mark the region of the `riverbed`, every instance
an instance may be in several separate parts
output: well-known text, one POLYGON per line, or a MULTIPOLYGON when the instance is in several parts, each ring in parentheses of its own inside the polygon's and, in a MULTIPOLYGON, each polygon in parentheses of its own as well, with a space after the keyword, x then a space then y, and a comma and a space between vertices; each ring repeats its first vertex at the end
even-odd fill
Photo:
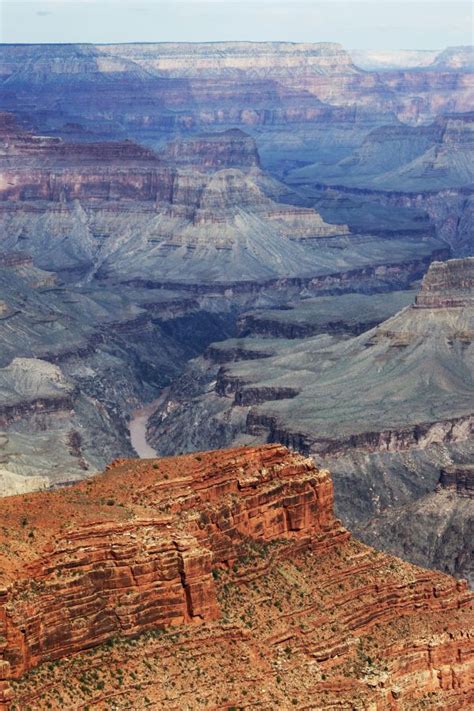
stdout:
POLYGON ((133 447, 140 458, 153 458, 158 456, 156 450, 146 441, 146 434, 148 422, 152 414, 162 402, 165 396, 164 392, 160 397, 138 409, 132 411, 129 424, 130 439, 133 447))

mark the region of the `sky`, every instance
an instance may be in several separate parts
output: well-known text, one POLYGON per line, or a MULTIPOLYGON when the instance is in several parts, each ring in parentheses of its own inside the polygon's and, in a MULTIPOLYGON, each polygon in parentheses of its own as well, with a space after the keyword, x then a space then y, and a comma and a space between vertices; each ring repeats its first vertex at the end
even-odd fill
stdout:
POLYGON ((185 41, 195 42, 241 40, 250 41, 339 42, 349 49, 441 49, 447 46, 471 44, 473 40, 473 4, 464 0, 322 0, 0 0, 0 43, 70 43, 84 42, 99 43, 185 41))

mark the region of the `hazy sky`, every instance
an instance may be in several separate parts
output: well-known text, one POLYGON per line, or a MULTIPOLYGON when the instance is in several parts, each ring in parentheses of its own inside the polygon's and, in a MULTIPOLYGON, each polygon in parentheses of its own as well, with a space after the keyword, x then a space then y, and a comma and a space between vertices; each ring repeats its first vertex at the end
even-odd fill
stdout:
POLYGON ((462 0, 445 0, 441 2, 429 0, 296 0, 0 0, 0 41, 5 43, 66 42, 197 41, 248 40, 282 40, 308 42, 337 41, 349 48, 397 49, 402 48, 438 49, 446 46, 472 43, 473 28, 472 3, 462 0))

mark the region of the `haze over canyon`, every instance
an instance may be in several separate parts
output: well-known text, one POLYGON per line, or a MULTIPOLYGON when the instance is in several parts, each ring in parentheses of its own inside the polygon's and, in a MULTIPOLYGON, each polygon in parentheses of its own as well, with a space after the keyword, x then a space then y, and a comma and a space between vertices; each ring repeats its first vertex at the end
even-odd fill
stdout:
POLYGON ((0 44, 0 624, 1 628, 0 709, 246 708, 467 709, 474 704, 474 629, 470 588, 474 583, 474 369, 474 98, 472 46, 449 47, 440 51, 348 51, 338 43, 224 42, 218 43, 0 44))

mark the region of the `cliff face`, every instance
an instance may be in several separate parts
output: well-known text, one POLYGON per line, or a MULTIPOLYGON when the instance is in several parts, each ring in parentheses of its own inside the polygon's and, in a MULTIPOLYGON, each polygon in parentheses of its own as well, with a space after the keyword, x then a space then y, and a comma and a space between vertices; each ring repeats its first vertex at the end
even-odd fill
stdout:
POLYGON ((258 43, 248 42, 221 42, 217 43, 156 43, 117 45, 12 46, 2 48, 2 62, 0 74, 13 80, 26 81, 34 76, 43 81, 55 82, 68 75, 75 75, 76 83, 88 78, 96 79, 119 76, 128 68, 142 69, 141 77, 149 79, 154 76, 187 77, 211 77, 222 74, 236 77, 250 73, 256 76, 275 76, 288 75, 288 71, 295 68, 313 73, 357 72, 349 55, 340 44, 332 43, 303 44, 279 42, 258 43), (47 68, 50 72, 49 77, 45 74, 47 68))
POLYGON ((156 397, 158 389, 166 385, 187 357, 193 356, 223 333, 232 334, 232 317, 226 314, 211 314, 195 300, 185 294, 162 290, 88 286, 76 287, 59 281, 54 274, 40 270, 32 264, 31 256, 24 252, 0 252, 0 494, 6 495, 51 484, 69 482, 101 469, 113 458, 133 455, 128 429, 128 416, 131 409, 156 397), (188 339, 190 326, 193 331, 193 340, 188 339))
POLYGON ((308 275, 327 270, 328 258, 324 255, 316 263, 310 241, 324 237, 340 238, 350 233, 345 224, 328 224, 312 209, 276 202, 267 193, 286 189, 261 171, 255 140, 237 129, 172 143, 159 154, 131 142, 68 143, 59 139, 36 136, 19 128, 12 134, 11 121, 4 119, 5 154, 0 157, 0 219, 10 251, 19 250, 26 240, 31 253, 41 266, 59 270, 89 271, 88 278, 115 276, 145 280, 153 277, 157 283, 170 282, 258 281, 278 277, 308 275))
POLYGON ((356 294, 307 298, 298 303, 289 304, 283 309, 262 310, 245 313, 238 320, 238 333, 240 337, 257 336, 296 339, 305 338, 320 334, 358 335, 372 328, 385 319, 413 301, 413 291, 393 291, 389 294, 356 294))
MULTIPOLYGON (((270 441, 274 441, 285 432, 306 442, 306 450, 321 457, 345 455, 354 451, 395 451, 428 446, 436 442, 454 442, 467 439, 472 427, 472 412, 470 392, 472 384, 471 360, 472 320, 472 258, 432 264, 414 303, 358 338, 346 340, 310 337, 290 346, 285 338, 269 341, 264 368, 253 358, 228 364, 220 372, 214 385, 217 396, 239 395, 233 404, 253 404, 257 406, 244 413, 247 433, 261 437, 267 432, 270 441), (407 380, 407 367, 415 378, 407 380), (450 399, 444 396, 449 383, 450 399), (372 394, 369 404, 366 396, 369 389, 372 394), (430 362, 430 377, 425 371, 430 362)), ((331 298, 308 302, 306 318, 310 325, 313 318, 320 322, 322 331, 331 332, 331 320, 325 321, 323 314, 324 304, 331 311, 331 298)), ((291 312, 281 311, 274 314, 273 319, 291 323, 291 312)), ((243 328, 251 328, 252 320, 244 319, 243 328)), ((351 323, 351 307, 344 314, 351 323)), ((363 296, 354 302, 363 307, 363 296)), ((258 316, 256 337, 261 334, 258 316)), ((306 313, 303 301, 299 315, 306 313)), ((228 401, 222 407, 229 409, 232 404, 228 401)), ((245 350, 246 342, 243 338, 240 346, 245 350)), ((270 311, 261 318, 271 318, 270 311)))
POLYGON ((438 117, 432 124, 421 126, 409 126, 404 123, 388 124, 374 129, 368 133, 363 142, 353 153, 337 163, 307 165, 290 173, 289 181, 301 184, 317 182, 344 187, 399 193, 433 193, 449 188, 472 188, 473 178, 472 168, 474 116, 472 112, 438 117))
MULTIPOLYGON (((237 129, 170 142, 159 154, 130 140, 77 143, 66 142, 60 138, 38 136, 21 128, 12 115, 3 112, 0 116, 0 134, 2 141, 0 152, 0 199, 5 200, 48 200, 65 202, 72 199, 139 200, 176 201, 177 168, 194 169, 197 173, 232 168, 247 170, 260 168, 259 157, 255 142, 250 136, 237 129)), ((198 184, 199 174, 193 178, 198 184)), ((201 183, 205 185, 205 179, 201 177, 201 183)))
POLYGON ((0 74, 6 99, 11 103, 11 92, 16 91, 16 102, 25 103, 28 90, 39 100, 38 108, 49 109, 48 99, 59 97, 61 114, 74 118, 91 116, 84 97, 89 93, 101 108, 101 120, 116 123, 120 108, 128 127, 140 125, 147 130, 172 126, 184 128, 226 123, 232 117, 235 125, 306 122, 326 116, 352 119, 357 114, 395 115, 414 121, 438 112, 467 110, 469 91, 469 67, 463 63, 440 61, 430 67, 378 73, 362 71, 356 67, 347 51, 336 43, 301 44, 285 43, 242 43, 96 45, 40 46, 4 46, 0 55, 0 74), (69 106, 64 100, 64 86, 72 87, 69 106), (132 111, 125 101, 126 95, 135 99, 132 111), (150 99, 154 99, 154 111, 150 110, 150 99))
POLYGON ((434 240, 401 235, 391 241, 389 255, 378 238, 367 234, 352 241, 347 225, 325 221, 315 210, 277 202, 267 194, 268 180, 258 171, 233 168, 204 173, 191 170, 160 169, 159 174, 145 172, 135 181, 133 169, 128 173, 125 162, 121 167, 111 165, 92 174, 71 168, 66 174, 53 172, 54 180, 41 178, 37 184, 28 183, 32 198, 26 197, 21 186, 7 187, 0 205, 0 221, 8 250, 17 251, 27 245, 37 265, 66 274, 68 279, 104 280, 110 277, 143 286, 194 290, 196 294, 217 293, 233 295, 270 289, 300 291, 305 288, 324 292, 365 290, 373 284, 379 288, 402 287, 422 274, 432 258, 443 254, 442 246, 434 240), (17 190, 16 198, 9 190, 17 190))
POLYGON ((467 708, 472 698, 470 682, 474 661, 467 631, 471 621, 470 596, 464 585, 444 576, 419 570, 353 542, 332 513, 332 484, 327 471, 316 469, 312 461, 275 445, 189 455, 181 458, 139 462, 117 461, 101 476, 69 489, 0 501, 4 554, 1 571, 2 681, 3 707, 60 708, 75 694, 90 704, 112 696, 118 704, 131 699, 137 709, 146 703, 169 705, 182 692, 180 683, 166 687, 168 675, 174 674, 170 657, 179 651, 193 680, 193 700, 202 693, 215 703, 224 698, 239 705, 247 695, 266 704, 290 693, 297 708, 311 699, 318 704, 330 704, 335 694, 352 704, 357 698, 378 708, 402 709, 429 694, 434 701, 467 708), (231 647, 238 644, 243 679, 237 687, 226 666, 237 663, 231 647), (266 682, 249 688, 246 676, 256 643, 264 654, 256 656, 253 673, 266 682), (92 647, 96 647, 93 678, 84 670, 92 647), (135 653, 130 657, 125 640, 137 637, 135 653), (141 666, 145 658, 153 668, 154 682, 141 666), (216 644, 219 648, 221 670, 214 669, 216 644), (76 654, 67 674, 62 659, 76 654), (135 685, 146 682, 145 702, 135 685), (199 647, 200 671, 191 659, 199 647), (111 679, 117 673, 123 678, 118 689, 111 679))
POLYGON ((463 308, 474 305, 474 259, 466 260, 450 260, 446 262, 434 262, 427 273, 423 280, 421 291, 416 298, 416 308, 444 309, 456 307, 463 308))
POLYGON ((474 465, 464 465, 453 465, 445 467, 441 472, 439 485, 441 489, 445 489, 456 494, 458 496, 469 498, 474 498, 474 465))
POLYGON ((61 202, 77 198, 108 199, 123 197, 131 199, 152 199, 157 196, 152 187, 156 185, 160 162, 156 154, 130 141, 93 143, 68 143, 58 138, 38 136, 19 127, 11 118, 4 114, 0 121, 0 134, 2 138, 2 148, 0 152, 0 196, 2 200, 16 201, 21 200, 43 200, 61 202))
MULTIPOLYGON (((402 208, 417 209, 426 214, 438 237, 451 246, 453 256, 470 256, 472 252, 471 232, 474 174, 472 168, 474 155, 473 124, 473 111, 439 117, 430 125, 410 126, 403 123, 389 124, 377 127, 365 135, 363 142, 350 154, 338 161, 317 159, 317 163, 297 167, 284 178, 311 196, 315 188, 326 189, 326 195, 334 197, 339 193, 339 201, 350 200, 356 205, 363 199, 370 204, 382 205, 390 209, 391 215, 402 208)), ((315 204, 310 198, 307 204, 315 204)))
POLYGON ((225 132, 217 134, 204 134, 184 140, 175 140, 168 144, 163 152, 164 159, 177 166, 193 166, 200 171, 230 168, 250 169, 260 167, 260 160, 255 142, 249 135, 238 129, 231 129, 225 132))
POLYGON ((250 450, 239 450, 153 463, 117 462, 100 478, 64 491, 36 495, 31 506, 25 501, 3 500, 4 514, 14 527, 7 539, 11 553, 2 563, 3 604, 1 616, 6 642, 3 653, 5 678, 17 678, 42 661, 56 659, 100 643, 119 633, 130 637, 151 628, 216 619, 219 613, 211 567, 217 565, 231 566, 245 551, 247 538, 267 543, 281 539, 329 547, 349 537, 332 514, 332 485, 327 472, 318 472, 309 460, 289 454, 280 446, 250 450), (122 488, 125 478, 137 483, 125 493, 122 488), (52 515, 52 526, 44 527, 45 517, 52 515))

